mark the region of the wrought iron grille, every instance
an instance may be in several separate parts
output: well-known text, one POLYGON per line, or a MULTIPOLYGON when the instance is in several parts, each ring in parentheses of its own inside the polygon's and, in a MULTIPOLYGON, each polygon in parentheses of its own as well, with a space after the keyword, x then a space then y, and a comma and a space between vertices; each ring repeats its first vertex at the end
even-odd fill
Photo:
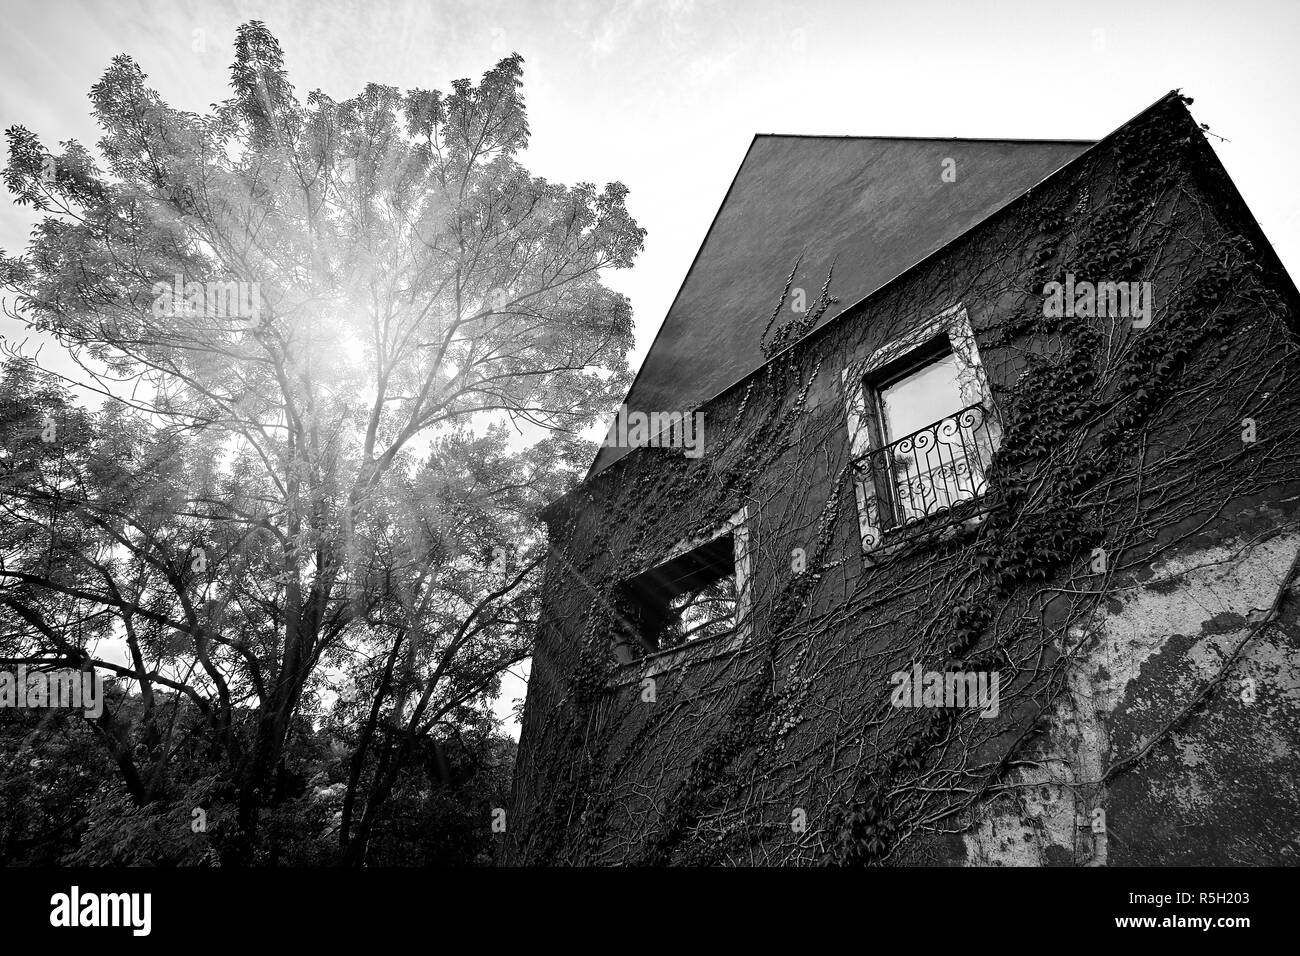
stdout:
POLYGON ((987 474, 996 440, 987 409, 977 403, 858 458, 859 475, 874 486, 879 530, 886 534, 908 527, 935 526, 954 523, 987 511, 993 505, 987 474))

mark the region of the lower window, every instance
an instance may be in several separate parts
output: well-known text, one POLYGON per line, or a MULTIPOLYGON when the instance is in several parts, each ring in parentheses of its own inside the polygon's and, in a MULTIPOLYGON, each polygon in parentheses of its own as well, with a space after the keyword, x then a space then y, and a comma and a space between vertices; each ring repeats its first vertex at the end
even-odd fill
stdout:
POLYGON ((736 630, 738 606, 733 536, 728 534, 638 576, 624 585, 625 596, 637 634, 633 657, 675 648, 694 640, 727 634, 736 630))
POLYGON ((698 641, 732 635, 732 643, 743 641, 748 625, 749 535, 747 526, 748 510, 744 509, 709 536, 681 543, 659 564, 624 582, 620 590, 622 634, 615 640, 615 656, 620 663, 628 663, 652 655, 677 649, 698 641))

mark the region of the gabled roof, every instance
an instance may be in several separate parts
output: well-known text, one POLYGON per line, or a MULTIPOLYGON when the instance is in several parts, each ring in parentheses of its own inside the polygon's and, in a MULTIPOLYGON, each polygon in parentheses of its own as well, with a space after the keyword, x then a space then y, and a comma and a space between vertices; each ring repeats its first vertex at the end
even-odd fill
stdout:
MULTIPOLYGON (((657 411, 689 410, 764 364, 760 339, 793 267, 799 262, 794 284, 812 304, 834 264, 832 292, 840 300, 822 317, 823 324, 943 246, 1083 153, 1094 141, 954 139, 756 135, 626 398, 629 410, 657 411), (943 181, 946 159, 954 160, 955 181, 943 181)), ((589 474, 595 474, 627 453, 627 448, 601 447, 589 474)))

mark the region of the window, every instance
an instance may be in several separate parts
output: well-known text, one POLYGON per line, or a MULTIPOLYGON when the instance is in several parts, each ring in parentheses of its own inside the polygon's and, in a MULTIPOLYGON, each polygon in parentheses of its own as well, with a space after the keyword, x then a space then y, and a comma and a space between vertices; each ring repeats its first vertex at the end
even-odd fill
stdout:
POLYGON ((846 372, 849 425, 857 477, 860 522, 865 549, 874 550, 903 529, 953 522, 980 514, 988 503, 987 467, 1000 435, 978 353, 964 310, 960 306, 884 348, 846 372))
POLYGON ((865 387, 875 392, 880 441, 862 464, 871 471, 886 530, 915 524, 936 515, 946 514, 957 505, 983 496, 986 487, 984 447, 979 440, 987 418, 981 405, 963 405, 958 362, 945 335, 903 359, 903 368, 867 381, 865 387))
POLYGON ((625 634, 615 643, 615 655, 623 664, 709 638, 743 638, 747 610, 748 540, 743 511, 703 540, 680 544, 667 559, 624 583, 621 592, 625 634))
POLYGON ((734 544, 731 535, 726 535, 642 574, 628 582, 624 587, 637 633, 640 655, 675 648, 690 641, 729 633, 735 629, 737 604, 735 586, 734 544))
POLYGON ((945 354, 912 371, 905 373, 897 380, 881 386, 879 392, 881 413, 885 429, 885 442, 892 443, 919 431, 931 424, 958 412, 962 406, 957 377, 956 360, 944 341, 945 354))

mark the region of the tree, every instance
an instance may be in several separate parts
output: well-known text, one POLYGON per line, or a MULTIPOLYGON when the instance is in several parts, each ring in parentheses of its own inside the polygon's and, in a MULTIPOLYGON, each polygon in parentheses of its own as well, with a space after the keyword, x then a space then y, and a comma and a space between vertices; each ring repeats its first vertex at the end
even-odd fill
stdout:
POLYGON ((197 735, 236 805, 237 833, 220 851, 232 863, 254 858, 259 814, 287 797, 293 739, 328 715, 350 750, 346 798, 336 838, 351 862, 362 863, 374 824, 407 764, 461 712, 494 692, 501 672, 528 655, 544 541, 532 515, 569 485, 592 451, 576 434, 614 406, 628 383, 630 304, 601 283, 602 270, 630 267, 644 234, 625 210, 623 185, 563 187, 529 175, 516 158, 529 140, 518 54, 502 60, 476 84, 457 79, 449 93, 371 85, 342 103, 318 91, 297 100, 275 38, 256 20, 238 29, 229 98, 202 116, 169 108, 129 57, 118 56, 91 93, 103 164, 73 140, 54 156, 24 127, 7 129, 10 155, 3 179, 16 200, 44 213, 23 256, 0 256, 0 284, 13 295, 14 313, 67 346, 105 402, 98 413, 76 408, 50 377, 16 355, 6 369, 0 607, 10 653, 103 670, 139 686, 139 720, 104 734, 135 804, 167 799, 179 739, 197 735), (122 641, 123 661, 95 653, 96 640, 122 641))

